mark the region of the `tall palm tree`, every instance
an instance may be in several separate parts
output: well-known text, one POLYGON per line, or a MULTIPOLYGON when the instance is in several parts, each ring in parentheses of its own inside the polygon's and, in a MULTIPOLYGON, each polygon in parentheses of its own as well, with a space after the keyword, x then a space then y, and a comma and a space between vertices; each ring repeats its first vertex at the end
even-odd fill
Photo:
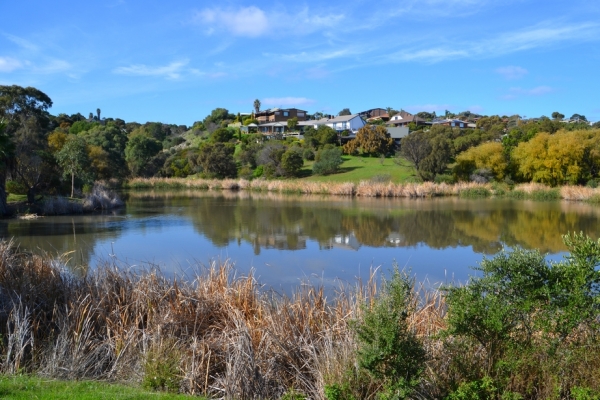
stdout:
POLYGON ((100 108, 97 108, 96 113, 97 111, 97 118, 99 122, 100 120, 100 116, 101 112, 100 108))
POLYGON ((261 103, 259 99, 256 99, 253 104, 254 106, 255 113, 258 113, 260 111, 261 103))

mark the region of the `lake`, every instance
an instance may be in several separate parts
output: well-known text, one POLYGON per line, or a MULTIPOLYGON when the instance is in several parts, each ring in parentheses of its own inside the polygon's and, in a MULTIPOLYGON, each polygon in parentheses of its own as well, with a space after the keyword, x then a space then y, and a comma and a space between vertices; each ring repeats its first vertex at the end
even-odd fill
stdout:
POLYGON ((103 262, 113 262, 124 268, 158 266, 165 274, 193 276, 200 266, 219 260, 231 260, 242 275, 253 267, 261 283, 284 292, 308 279, 330 286, 338 280, 353 283, 357 277, 367 278, 372 267, 388 272, 396 262, 401 267, 409 267, 420 281, 426 280, 433 284, 452 281, 464 283, 473 272, 469 267, 507 247, 521 246, 528 249, 539 249, 553 259, 560 259, 566 251, 560 235, 579 230, 597 239, 600 234, 600 207, 574 202, 540 202, 506 199, 461 199, 456 197, 425 199, 360 198, 324 196, 295 196, 270 193, 193 191, 131 191, 124 193, 126 207, 113 213, 90 215, 45 217, 32 220, 0 219, 0 237, 15 239, 24 250, 65 255, 71 268, 86 265, 93 267, 103 262))

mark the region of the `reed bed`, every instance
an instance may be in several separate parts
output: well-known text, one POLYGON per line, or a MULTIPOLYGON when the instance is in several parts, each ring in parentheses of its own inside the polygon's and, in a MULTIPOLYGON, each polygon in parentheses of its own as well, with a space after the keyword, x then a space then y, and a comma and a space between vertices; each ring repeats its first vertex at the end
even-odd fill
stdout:
MULTIPOLYGON (((217 262, 199 269, 193 280, 167 279, 156 269, 141 271, 120 268, 115 262, 108 262, 85 277, 75 277, 64 268, 60 258, 21 253, 13 243, 2 241, 0 245, 0 331, 5 344, 0 349, 0 372, 5 373, 28 372, 59 379, 96 379, 142 383, 152 387, 228 399, 279 398, 292 388, 312 399, 324 399, 324 386, 333 371, 344 372, 350 362, 356 346, 349 322, 360 317, 361 310, 375 297, 377 289, 375 272, 370 282, 355 287, 341 286, 332 300, 327 297, 323 287, 303 285, 291 296, 283 296, 262 288, 251 273, 246 276, 237 276, 231 262, 217 262)), ((412 323, 423 336, 435 331, 443 319, 443 299, 435 296, 422 298, 412 323)))
POLYGON ((426 182, 420 183, 394 183, 374 180, 362 181, 357 184, 350 182, 343 183, 306 181, 302 180, 272 180, 258 179, 254 180, 238 179, 212 180, 202 179, 167 178, 136 178, 128 182, 128 187, 136 189, 183 189, 236 191, 240 190, 288 194, 320 194, 340 196, 407 198, 425 198, 445 196, 471 197, 504 196, 520 199, 528 199, 541 201, 562 199, 573 201, 583 201, 596 202, 600 201, 600 189, 578 186, 565 186, 558 188, 553 188, 537 183, 518 184, 512 190, 506 185, 470 182, 459 182, 455 184, 426 182))

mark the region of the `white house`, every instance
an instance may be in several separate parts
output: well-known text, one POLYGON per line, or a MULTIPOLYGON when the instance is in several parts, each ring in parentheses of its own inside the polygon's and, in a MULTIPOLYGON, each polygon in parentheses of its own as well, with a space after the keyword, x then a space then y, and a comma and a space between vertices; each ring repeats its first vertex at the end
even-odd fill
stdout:
POLYGON ((351 132, 351 134, 355 135, 359 129, 366 125, 365 121, 360 115, 356 114, 340 116, 334 118, 328 119, 324 118, 319 120, 313 121, 307 121, 304 123, 312 123, 312 125, 315 129, 322 125, 326 125, 338 132, 347 131, 351 132))

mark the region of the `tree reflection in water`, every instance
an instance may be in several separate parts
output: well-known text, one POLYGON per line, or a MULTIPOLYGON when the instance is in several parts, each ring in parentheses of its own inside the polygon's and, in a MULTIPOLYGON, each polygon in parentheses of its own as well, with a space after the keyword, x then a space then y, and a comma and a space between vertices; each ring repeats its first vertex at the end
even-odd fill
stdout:
POLYGON ((58 254, 74 251, 70 256, 73 265, 88 265, 97 252, 97 243, 117 243, 125 232, 141 235, 165 233, 165 243, 184 242, 185 227, 209 241, 217 254, 219 248, 249 245, 256 256, 268 249, 287 251, 305 250, 314 242, 320 250, 348 249, 354 251, 366 248, 405 248, 425 246, 431 249, 470 248, 477 253, 492 255, 505 246, 519 246, 551 253, 565 251, 561 235, 568 232, 583 232, 592 237, 598 237, 600 209, 584 203, 519 201, 507 199, 484 199, 470 200, 454 198, 418 199, 383 199, 324 196, 295 196, 270 193, 193 191, 152 192, 128 192, 126 202, 128 207, 117 214, 52 217, 29 220, 0 220, 0 236, 4 238, 15 237, 23 249, 58 254))

